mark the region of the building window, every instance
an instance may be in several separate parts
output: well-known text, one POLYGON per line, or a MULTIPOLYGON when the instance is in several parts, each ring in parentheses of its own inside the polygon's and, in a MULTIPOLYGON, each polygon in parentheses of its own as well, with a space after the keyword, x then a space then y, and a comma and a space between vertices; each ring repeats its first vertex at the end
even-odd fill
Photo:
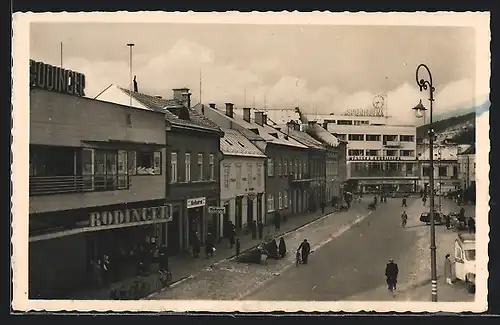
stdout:
POLYGON ((381 139, 381 135, 366 134, 366 141, 380 141, 381 139))
POLYGON ((170 165, 171 169, 171 183, 173 183, 177 182, 178 172, 178 156, 176 152, 172 152, 171 155, 170 165))
POLYGON ((253 185, 253 165, 250 163, 248 163, 247 166, 247 172, 248 182, 248 186, 250 189, 253 185))
POLYGON ((272 194, 268 194, 267 197, 267 212, 271 212, 275 211, 274 196, 272 194))
POLYGON ((425 177, 429 177, 430 175, 430 166, 423 166, 422 171, 423 176, 425 177))
POLYGON ((373 149, 367 149, 366 152, 366 156, 372 156, 370 157, 379 156, 379 150, 373 149))
POLYGON ((398 155, 398 150, 386 150, 386 156, 391 157, 397 157, 398 155))
POLYGON ((198 179, 199 181, 203 181, 203 154, 199 153, 198 156, 197 165, 198 163, 198 179))
POLYGON ((230 171, 231 164, 225 164, 223 167, 224 173, 223 177, 224 177, 223 181, 225 190, 226 189, 229 189, 230 171))
POLYGON ((414 142, 414 136, 412 135, 400 135, 400 141, 403 142, 414 142))
POLYGON ((293 161, 292 158, 289 162, 289 175, 293 175, 293 161))
POLYGON ((298 178, 299 172, 299 163, 297 159, 295 159, 295 170, 294 174, 295 176, 293 177, 298 178))
POLYGON ((278 169, 278 175, 281 176, 282 176, 282 165, 281 158, 279 158, 278 161, 278 167, 277 165, 278 169))
POLYGON ((438 170, 439 172, 439 177, 447 177, 448 175, 447 171, 447 167, 445 166, 440 166, 438 170))
POLYGON ((414 165, 415 167, 414 163, 406 163, 406 167, 405 165, 406 171, 406 175, 409 176, 414 174, 414 165))
POLYGON ((209 157, 209 178, 211 181, 215 180, 215 156, 214 154, 210 154, 209 157))
POLYGON ((286 158, 284 161, 283 168, 284 166, 284 176, 287 176, 288 174, 288 162, 286 158))
POLYGON ((191 180, 191 154, 189 153, 185 153, 185 182, 190 182, 191 180))
POLYGON ((364 156, 364 150, 362 149, 349 149, 349 156, 364 156))
POLYGON ((352 125, 353 123, 353 121, 351 120, 337 120, 337 125, 352 125))
POLYGON ((458 168, 457 166, 453 166, 453 172, 452 177, 455 178, 458 176, 458 168))
POLYGON ((269 177, 275 176, 274 175, 274 162, 272 158, 268 158, 267 161, 267 168, 268 173, 267 173, 269 177))
POLYGON ((400 150, 400 156, 405 157, 414 157, 415 155, 415 151, 413 150, 400 150))
POLYGON ((288 208, 288 192, 286 189, 284 192, 284 207, 287 208, 288 208))
POLYGON ((384 143, 388 141, 397 141, 397 137, 399 136, 395 135, 383 135, 383 141, 384 143))
MULTIPOLYGON (((133 158, 132 160, 136 167, 135 175, 161 175, 161 152, 157 151, 158 152, 149 152, 137 151, 132 154, 133 158)), ((132 168, 135 166, 131 166, 132 168)))
POLYGON ((241 164, 237 164, 236 167, 236 189, 240 189, 241 187, 242 171, 241 164))
POLYGON ((349 134, 348 139, 350 141, 364 141, 364 135, 362 134, 349 134))
POLYGON ((257 186, 262 186, 262 164, 257 164, 257 170, 256 174, 257 180, 257 186))
POLYGON ((283 197, 281 192, 279 192, 278 195, 278 207, 280 211, 283 207, 283 197))

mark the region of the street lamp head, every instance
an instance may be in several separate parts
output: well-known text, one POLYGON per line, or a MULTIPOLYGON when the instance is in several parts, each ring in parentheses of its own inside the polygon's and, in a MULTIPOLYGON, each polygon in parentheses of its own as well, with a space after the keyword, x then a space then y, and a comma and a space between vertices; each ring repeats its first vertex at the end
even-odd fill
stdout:
POLYGON ((422 102, 422 100, 420 100, 418 104, 412 109, 415 110, 415 114, 417 118, 420 118, 424 116, 426 109, 422 102))

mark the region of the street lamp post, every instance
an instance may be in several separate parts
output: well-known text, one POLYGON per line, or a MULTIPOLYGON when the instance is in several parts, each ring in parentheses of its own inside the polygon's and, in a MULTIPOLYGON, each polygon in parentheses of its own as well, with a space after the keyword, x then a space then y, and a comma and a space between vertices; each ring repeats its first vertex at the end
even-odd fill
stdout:
POLYGON ((442 213, 442 194, 443 196, 442 187, 442 180, 440 171, 442 160, 442 150, 440 146, 438 149, 438 165, 439 191, 439 195, 438 199, 439 205, 439 212, 442 213))
MULTIPOLYGON (((438 302, 437 287, 437 276, 436 253, 436 245, 434 205, 434 158, 433 147, 435 134, 432 126, 428 131, 429 138, 430 172, 429 179, 430 195, 429 199, 430 203, 430 215, 431 229, 430 233, 431 237, 431 242, 430 246, 431 254, 431 298, 433 302, 438 302)), ((429 117, 430 124, 433 124, 433 106, 435 89, 433 83, 432 75, 429 68, 424 64, 420 64, 416 70, 416 81, 421 91, 425 90, 429 90, 429 100, 430 104, 429 117), (428 74, 428 80, 419 77, 419 73, 421 68, 425 69, 428 74)), ((416 112, 417 117, 423 117, 426 109, 423 105, 421 99, 419 103, 414 109, 416 112)))

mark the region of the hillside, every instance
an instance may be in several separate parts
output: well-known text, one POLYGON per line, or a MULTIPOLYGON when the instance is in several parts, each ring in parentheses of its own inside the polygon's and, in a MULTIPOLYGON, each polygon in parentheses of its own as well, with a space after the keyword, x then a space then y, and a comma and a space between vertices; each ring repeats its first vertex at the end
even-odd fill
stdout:
POLYGON ((475 123, 476 113, 472 112, 467 114, 459 116, 455 116, 445 119, 437 121, 431 124, 423 125, 417 128, 417 138, 426 138, 428 130, 432 127, 434 129, 436 136, 438 142, 448 139, 458 143, 475 143, 475 123))

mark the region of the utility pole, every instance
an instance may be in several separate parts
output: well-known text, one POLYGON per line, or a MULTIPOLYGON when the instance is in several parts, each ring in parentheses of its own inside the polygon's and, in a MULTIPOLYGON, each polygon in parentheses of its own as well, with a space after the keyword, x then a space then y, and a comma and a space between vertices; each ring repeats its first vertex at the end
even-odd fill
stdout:
POLYGON ((63 67, 63 44, 61 41, 60 46, 60 66, 63 67))

